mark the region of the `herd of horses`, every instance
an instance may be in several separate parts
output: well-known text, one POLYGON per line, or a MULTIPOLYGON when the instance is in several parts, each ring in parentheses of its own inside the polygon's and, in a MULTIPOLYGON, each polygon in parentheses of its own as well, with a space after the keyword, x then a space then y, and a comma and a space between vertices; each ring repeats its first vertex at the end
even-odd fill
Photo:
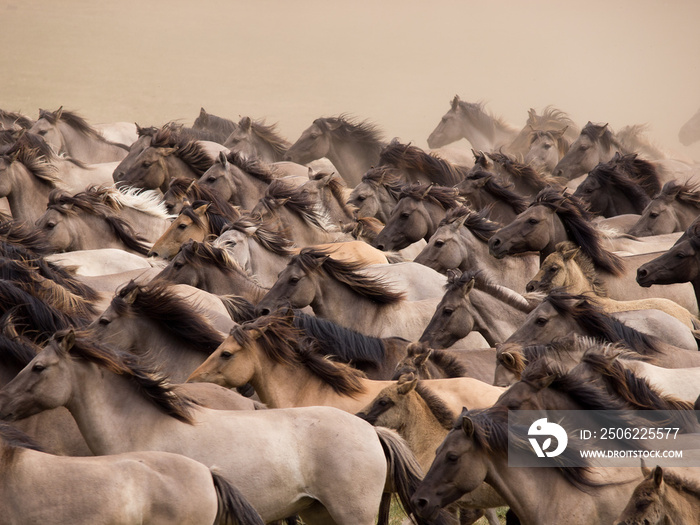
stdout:
MULTIPOLYGON (((343 115, 316 119, 293 144, 266 122, 244 117, 237 122, 201 111, 191 127, 175 122, 149 127, 123 123, 92 125, 74 111, 40 111, 38 118, 0 110, 0 524, 126 523, 257 524, 279 521, 345 525, 387 524, 394 495, 405 514, 419 524, 500 522, 495 508, 507 507, 507 524, 692 524, 700 521, 700 474, 696 468, 542 467, 508 467, 508 442, 526 439, 508 430, 509 410, 583 410, 670 411, 684 434, 700 434, 695 412, 700 394, 700 165, 668 153, 646 139, 644 125, 613 131, 608 124, 588 123, 581 128, 559 108, 530 109, 521 129, 456 96, 428 139, 429 150, 385 138, 378 126, 343 115)), ((686 145, 700 139, 700 112, 681 128, 678 139, 686 145)))

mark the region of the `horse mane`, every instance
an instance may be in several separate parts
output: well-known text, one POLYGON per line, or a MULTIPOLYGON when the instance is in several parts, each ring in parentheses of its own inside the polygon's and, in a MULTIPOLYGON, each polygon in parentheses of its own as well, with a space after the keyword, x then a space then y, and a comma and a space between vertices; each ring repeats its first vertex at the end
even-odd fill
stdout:
POLYGON ((467 175, 469 168, 456 165, 444 160, 438 156, 427 153, 420 148, 407 144, 401 144, 395 139, 381 150, 379 165, 389 165, 396 169, 416 170, 426 175, 432 182, 441 186, 453 186, 462 181, 467 175))
MULTIPOLYGON (((231 151, 226 156, 226 160, 247 174, 265 183, 269 184, 278 179, 278 172, 273 166, 265 163, 255 158, 248 158, 236 152, 231 151)), ((220 157, 215 161, 216 162, 220 162, 220 157)))
POLYGON ((329 231, 329 222, 328 217, 318 211, 317 202, 310 196, 304 193, 300 187, 295 187, 280 179, 276 179, 267 188, 264 196, 257 203, 271 214, 276 214, 275 211, 279 206, 283 206, 291 212, 296 214, 305 222, 309 225, 325 231, 329 231))
POLYGON ((17 332, 17 328, 14 323, 14 310, 10 309, 0 317, 0 364, 13 368, 18 372, 22 369, 34 358, 41 348, 27 337, 17 332))
POLYGON ((168 283, 153 282, 141 286, 132 280, 119 289, 110 303, 118 315, 125 315, 129 310, 156 323, 179 340, 207 355, 211 354, 224 340, 220 333, 213 327, 201 311, 195 308, 188 302, 176 294, 168 283))
POLYGON ((319 353, 313 340, 304 337, 302 332, 292 325, 287 316, 268 315, 246 323, 232 329, 230 334, 237 343, 242 346, 250 346, 254 340, 250 332, 255 331, 261 335, 256 339, 258 344, 268 358, 278 363, 290 365, 302 365, 340 394, 353 397, 366 391, 360 379, 365 377, 363 373, 345 364, 333 362, 326 355, 319 353))
POLYGON ((298 255, 294 256, 289 264, 295 264, 299 266, 306 272, 318 271, 323 270, 332 278, 347 285, 355 292, 364 297, 380 304, 394 304, 404 300, 405 296, 403 292, 392 291, 385 279, 369 277, 358 272, 366 267, 363 263, 341 261, 331 258, 332 251, 325 251, 313 248, 303 248, 298 255))
POLYGON ((370 243, 373 242, 376 237, 385 225, 378 219, 374 217, 363 217, 361 218, 357 218, 355 224, 352 229, 351 234, 354 238, 359 240, 363 239, 370 243))
POLYGON ((590 296, 569 294, 554 288, 544 300, 553 306, 559 314, 574 318, 581 327, 587 332, 602 337, 606 342, 622 343, 631 349, 641 354, 648 355, 658 354, 662 351, 654 339, 647 335, 627 326, 604 312, 602 308, 592 300, 590 296))
POLYGON ((323 354, 335 356, 342 362, 357 365, 367 365, 375 367, 381 367, 386 355, 385 347, 381 338, 369 336, 341 326, 329 320, 306 314, 301 311, 295 311, 293 325, 308 337, 315 339, 317 343, 317 350, 323 354))
POLYGON ((18 452, 23 449, 27 449, 42 452, 46 452, 44 448, 33 440, 29 435, 6 422, 0 421, 0 439, 2 452, 0 456, 4 468, 9 467, 15 459, 18 452))
POLYGON ((559 153, 561 157, 567 153, 570 148, 571 143, 567 137, 563 133, 559 134, 555 137, 556 131, 550 130, 535 130, 531 133, 530 140, 530 147, 537 139, 544 137, 548 137, 556 142, 557 148, 559 153))
POLYGON ((292 144, 280 135, 277 130, 277 124, 266 125, 264 121, 258 120, 253 120, 251 123, 251 131, 259 138, 272 148, 274 153, 281 156, 288 150, 291 145, 292 144))
POLYGON ((405 184, 405 182, 403 178, 396 174, 394 168, 387 166, 377 166, 369 169, 363 176, 362 181, 372 186, 385 188, 390 195, 396 200, 398 200, 402 189, 405 184))
POLYGON ((2 156, 9 164, 16 161, 20 163, 33 175, 42 183, 51 188, 56 188, 61 179, 56 174, 56 167, 50 163, 38 148, 30 148, 18 142, 3 151, 2 156))
POLYGON ((215 140, 218 142, 225 140, 230 134, 236 130, 238 126, 234 121, 208 113, 202 107, 199 115, 195 120, 193 124, 193 129, 206 130, 216 135, 219 140, 215 140))
MULTIPOLYGON (((469 102, 460 100, 457 98, 456 100, 460 109, 469 114, 483 123, 509 131, 515 131, 515 129, 501 117, 497 117, 492 114, 486 112, 485 107, 485 102, 481 101, 475 102, 469 102)), ((451 103, 454 105, 455 100, 451 103)))
POLYGON ((184 136, 179 133, 173 128, 165 126, 159 129, 153 137, 150 148, 175 148, 175 155, 193 171, 199 176, 203 175, 213 164, 213 160, 209 156, 204 147, 195 140, 184 136))
MULTIPOLYGON (((68 350, 68 355, 93 363, 114 373, 128 378, 147 399, 167 414, 185 423, 194 424, 194 420, 191 411, 196 405, 188 398, 177 393, 173 386, 165 376, 158 375, 155 371, 141 364, 138 356, 125 352, 120 352, 107 345, 96 340, 89 331, 77 331, 75 335, 74 345, 68 350)), ((61 353, 65 352, 56 341, 66 337, 73 329, 58 331, 50 343, 61 353)))
POLYGON ((699 208, 700 208, 700 183, 692 182, 689 180, 683 183, 674 180, 666 183, 657 197, 668 201, 677 200, 682 203, 699 208))
MULTIPOLYGON (((692 497, 700 500, 700 483, 692 478, 685 477, 679 473, 668 469, 663 469, 663 481, 674 489, 679 492, 688 494, 692 497)), ((651 479, 648 476, 647 479, 651 479)))
POLYGON ((31 227, 23 221, 9 219, 0 221, 0 250, 4 255, 7 249, 11 249, 12 251, 21 250, 31 255, 46 255, 52 253, 51 247, 48 243, 42 230, 31 227))
POLYGON ((225 249, 214 246, 208 242, 197 242, 191 239, 183 244, 175 259, 169 264, 173 264, 178 257, 186 264, 190 264, 194 266, 201 266, 203 261, 208 262, 224 272, 232 274, 237 274, 244 278, 257 287, 262 288, 253 277, 247 274, 225 249))
POLYGON ((453 273, 448 274, 448 278, 444 288, 446 292, 452 292, 457 290, 470 281, 474 279, 474 288, 480 291, 484 292, 505 303, 523 312, 530 312, 533 308, 531 304, 523 296, 512 290, 506 287, 493 282, 482 269, 465 271, 458 276, 453 273))
POLYGON ((604 282, 599 279, 595 265, 589 256, 579 250, 577 245, 570 241, 564 241, 557 244, 555 248, 555 252, 546 258, 541 265, 542 269, 548 264, 547 260, 551 255, 558 254, 556 255, 564 261, 564 253, 572 250, 576 250, 573 260, 578 266, 591 287, 595 295, 601 297, 607 297, 607 288, 604 282))
POLYGON ((488 218, 489 210, 485 209, 475 211, 466 206, 461 206, 448 210, 445 216, 438 225, 441 226, 461 222, 464 218, 463 226, 467 228, 470 232, 483 242, 488 242, 495 232, 501 228, 500 224, 492 221, 488 218))
POLYGON ((424 382, 420 381, 416 384, 415 391, 425 403, 428 408, 438 422, 444 429, 449 430, 453 427, 456 416, 444 401, 427 387, 424 382))
POLYGON ((634 154, 622 155, 616 154, 609 162, 598 164, 589 174, 603 184, 608 180, 613 184, 622 187, 623 191, 631 193, 631 197, 643 199, 648 203, 649 197, 658 193, 661 188, 657 170, 654 165, 634 154), (640 194, 639 187, 647 197, 646 199, 640 194))
POLYGON ((324 131, 332 133, 332 136, 342 141, 351 141, 364 144, 376 152, 378 156, 383 146, 383 141, 381 137, 381 132, 376 125, 367 120, 363 121, 359 121, 350 117, 346 114, 342 114, 336 117, 323 117, 315 119, 313 123, 324 131))
POLYGON ((11 120, 17 124, 24 129, 28 129, 32 127, 33 121, 28 117, 18 112, 13 112, 7 111, 0 109, 0 119, 11 120))
POLYGON ((188 200, 189 202, 200 201, 210 202, 216 206, 220 213, 232 221, 240 218, 240 213, 233 205, 219 197, 219 194, 213 192, 206 187, 198 184, 190 178, 184 177, 176 177, 171 179, 169 187, 166 193, 172 195, 175 200, 188 200))
POLYGON ((666 153, 660 148, 643 135, 648 129, 648 125, 644 124, 626 125, 618 131, 615 135, 618 140, 625 150, 638 152, 642 150, 653 159, 661 159, 667 157, 666 153))
POLYGON ((243 297, 231 294, 218 296, 228 313, 230 318, 235 322, 239 324, 256 318, 255 311, 255 305, 243 297))
POLYGON ((596 267, 617 276, 624 274, 623 262, 621 258, 603 248, 599 231, 594 228, 591 223, 592 217, 584 205, 578 198, 563 191, 552 188, 546 188, 539 192, 531 206, 546 206, 559 216, 568 235, 594 263, 596 267))
POLYGON ((107 205, 115 211, 119 210, 126 207, 156 217, 166 220, 173 218, 168 212, 159 193, 153 190, 144 190, 140 188, 128 187, 109 187, 92 185, 85 190, 88 193, 93 193, 98 197, 107 205))
POLYGON ((216 204, 205 201, 195 201, 191 204, 187 204, 181 208, 180 214, 190 218, 194 224, 203 229, 204 229, 204 223, 201 217, 194 211, 200 207, 209 204, 206 209, 205 213, 209 226, 209 234, 217 237, 222 234, 230 223, 228 218, 218 208, 216 204))
POLYGON ((514 186, 512 182, 506 182, 498 178, 492 173, 482 169, 478 169, 469 173, 465 180, 485 180, 481 188, 495 198, 511 206, 515 213, 519 214, 526 210, 529 204, 528 200, 519 194, 513 191, 514 186))
POLYGON ((219 142, 221 139, 221 134, 205 129, 200 129, 185 127, 183 124, 171 121, 165 124, 160 128, 155 126, 145 127, 139 127, 137 124, 137 133, 139 138, 144 136, 153 137, 162 129, 168 129, 173 133, 178 136, 180 140, 206 140, 214 142, 219 142))
POLYGON ((148 255, 149 247, 144 239, 138 235, 132 226, 125 220, 113 214, 109 208, 96 194, 92 194, 88 191, 78 193, 72 196, 59 189, 55 189, 50 192, 47 209, 53 209, 64 215, 78 216, 76 208, 86 214, 92 215, 103 219, 115 236, 128 248, 143 255, 148 255))
POLYGON ((580 135, 585 136, 591 140, 591 141, 600 143, 607 153, 608 152, 615 147, 622 151, 626 151, 624 147, 614 135, 610 128, 606 125, 595 124, 589 121, 581 130, 580 135))
MULTIPOLYGON (((508 457, 509 445, 522 450, 526 450, 531 454, 532 448, 528 440, 527 429, 515 427, 509 428, 508 421, 508 407, 497 404, 488 408, 468 411, 464 409, 453 425, 453 429, 462 432, 464 418, 468 417, 472 424, 473 431, 472 439, 477 447, 487 454, 493 456, 508 457)), ((588 466, 571 467, 565 465, 581 464, 582 459, 576 443, 570 438, 569 444, 563 453, 556 458, 552 458, 557 465, 557 469, 567 481, 580 490, 585 491, 591 487, 603 486, 587 477, 590 471, 588 466)))
POLYGON ((272 223, 264 221, 258 217, 248 215, 244 215, 239 218, 227 226, 224 231, 233 230, 239 231, 252 238, 266 249, 276 254, 284 256, 290 256, 297 253, 293 247, 294 243, 285 234, 284 230, 281 231, 274 228, 272 223))
POLYGON ((574 128, 576 125, 572 119, 563 111, 558 109, 551 105, 547 105, 543 110, 542 115, 538 115, 533 111, 529 112, 526 125, 531 126, 536 131, 557 131, 565 127, 570 127, 574 128), (558 129, 553 129, 553 126, 558 126, 558 129))
MULTIPOLYGON (((407 345, 407 356, 397 364, 395 371, 392 379, 397 379, 402 375, 414 371, 419 372, 418 367, 415 360, 429 352, 428 358, 431 363, 442 371, 445 377, 464 377, 468 376, 468 372, 465 366, 456 358, 451 354, 444 350, 429 349, 427 343, 415 342, 407 345)), ((423 378, 430 378, 429 376, 423 378)))
POLYGON ((525 182, 530 186, 538 190, 542 190, 550 186, 563 186, 562 179, 546 174, 535 171, 531 166, 518 162, 506 154, 499 152, 487 152, 486 155, 492 159, 495 163, 499 164, 506 173, 514 180, 521 180, 525 182))
POLYGON ((85 120, 76 113, 72 111, 60 109, 54 112, 46 110, 40 109, 39 119, 44 119, 52 125, 56 126, 60 122, 64 122, 76 131, 99 141, 128 151, 129 147, 123 144, 113 142, 108 140, 85 120))
MULTIPOLYGON (((330 191, 332 197, 337 203, 341 210, 348 218, 352 218, 354 214, 346 199, 345 190, 348 188, 345 182, 338 174, 331 174, 333 175, 325 185, 330 191)), ((321 172, 314 174, 311 180, 317 181, 327 176, 328 173, 321 172)))
POLYGON ((432 184, 413 183, 404 186, 401 191, 400 198, 410 198, 417 201, 427 201, 436 205, 445 210, 457 207, 463 205, 464 201, 459 195, 457 189, 453 187, 439 186, 432 184))

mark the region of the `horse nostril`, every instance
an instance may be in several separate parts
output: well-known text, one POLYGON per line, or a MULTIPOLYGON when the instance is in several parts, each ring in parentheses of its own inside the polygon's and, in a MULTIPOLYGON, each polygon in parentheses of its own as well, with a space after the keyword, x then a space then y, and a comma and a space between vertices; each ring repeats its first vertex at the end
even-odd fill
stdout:
POLYGON ((384 251, 385 247, 385 245, 383 244, 377 244, 376 246, 378 250, 384 251))
POLYGON ((563 177, 563 171, 560 167, 560 169, 556 169, 554 172, 554 176, 557 177, 563 177))
POLYGON ((292 160, 292 159, 291 155, 285 155, 284 158, 285 161, 287 161, 291 162, 292 160))
POLYGON ((646 277, 648 273, 646 269, 640 268, 637 271, 638 278, 639 277, 646 277))
POLYGON ((259 315, 263 316, 268 315, 271 313, 270 309, 266 308, 262 308, 258 310, 259 315))
POLYGON ((419 498, 415 500, 414 504, 416 508, 420 508, 421 509, 425 508, 428 504, 428 500, 424 498, 419 498))
POLYGON ((497 247, 500 246, 501 242, 499 238, 495 237, 494 236, 491 240, 491 244, 493 247, 497 247))
POLYGON ((533 282, 531 280, 526 286, 526 292, 533 292, 535 288, 535 286, 533 282))

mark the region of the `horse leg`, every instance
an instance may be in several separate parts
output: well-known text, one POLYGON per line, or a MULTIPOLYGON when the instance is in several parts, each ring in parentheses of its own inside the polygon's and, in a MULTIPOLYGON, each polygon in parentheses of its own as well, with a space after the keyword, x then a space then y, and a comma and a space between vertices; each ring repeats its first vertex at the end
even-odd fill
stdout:
POLYGON ((336 522, 325 507, 319 502, 314 502, 311 506, 299 512, 299 516, 305 525, 341 525, 340 523, 336 522))
POLYGON ((489 525, 500 525, 500 521, 497 514, 496 509, 492 508, 488 509, 484 509, 484 515, 488 521, 489 525))

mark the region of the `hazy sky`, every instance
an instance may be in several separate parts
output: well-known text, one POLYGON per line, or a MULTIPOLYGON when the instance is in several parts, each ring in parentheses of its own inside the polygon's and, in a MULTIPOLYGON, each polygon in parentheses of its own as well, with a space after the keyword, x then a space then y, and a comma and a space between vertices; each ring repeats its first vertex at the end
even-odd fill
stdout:
POLYGON ((22 111, 35 118, 39 108, 76 110, 91 122, 126 120, 149 126, 176 119, 191 123, 203 105, 209 112, 236 120, 244 115, 280 123, 280 129, 292 142, 315 118, 344 112, 376 122, 389 138, 397 136, 422 146, 456 93, 468 101, 486 101, 488 110, 521 128, 531 107, 540 110, 549 103, 569 113, 580 126, 589 121, 608 122, 615 130, 627 124, 649 123, 651 137, 660 144, 700 159, 700 146, 685 149, 677 140, 678 128, 700 108, 700 4, 697 0, 667 1, 632 0, 544 1, 335 1, 123 0, 108 3, 89 0, 0 0, 0 64, 4 76, 0 84, 0 108, 22 111))

